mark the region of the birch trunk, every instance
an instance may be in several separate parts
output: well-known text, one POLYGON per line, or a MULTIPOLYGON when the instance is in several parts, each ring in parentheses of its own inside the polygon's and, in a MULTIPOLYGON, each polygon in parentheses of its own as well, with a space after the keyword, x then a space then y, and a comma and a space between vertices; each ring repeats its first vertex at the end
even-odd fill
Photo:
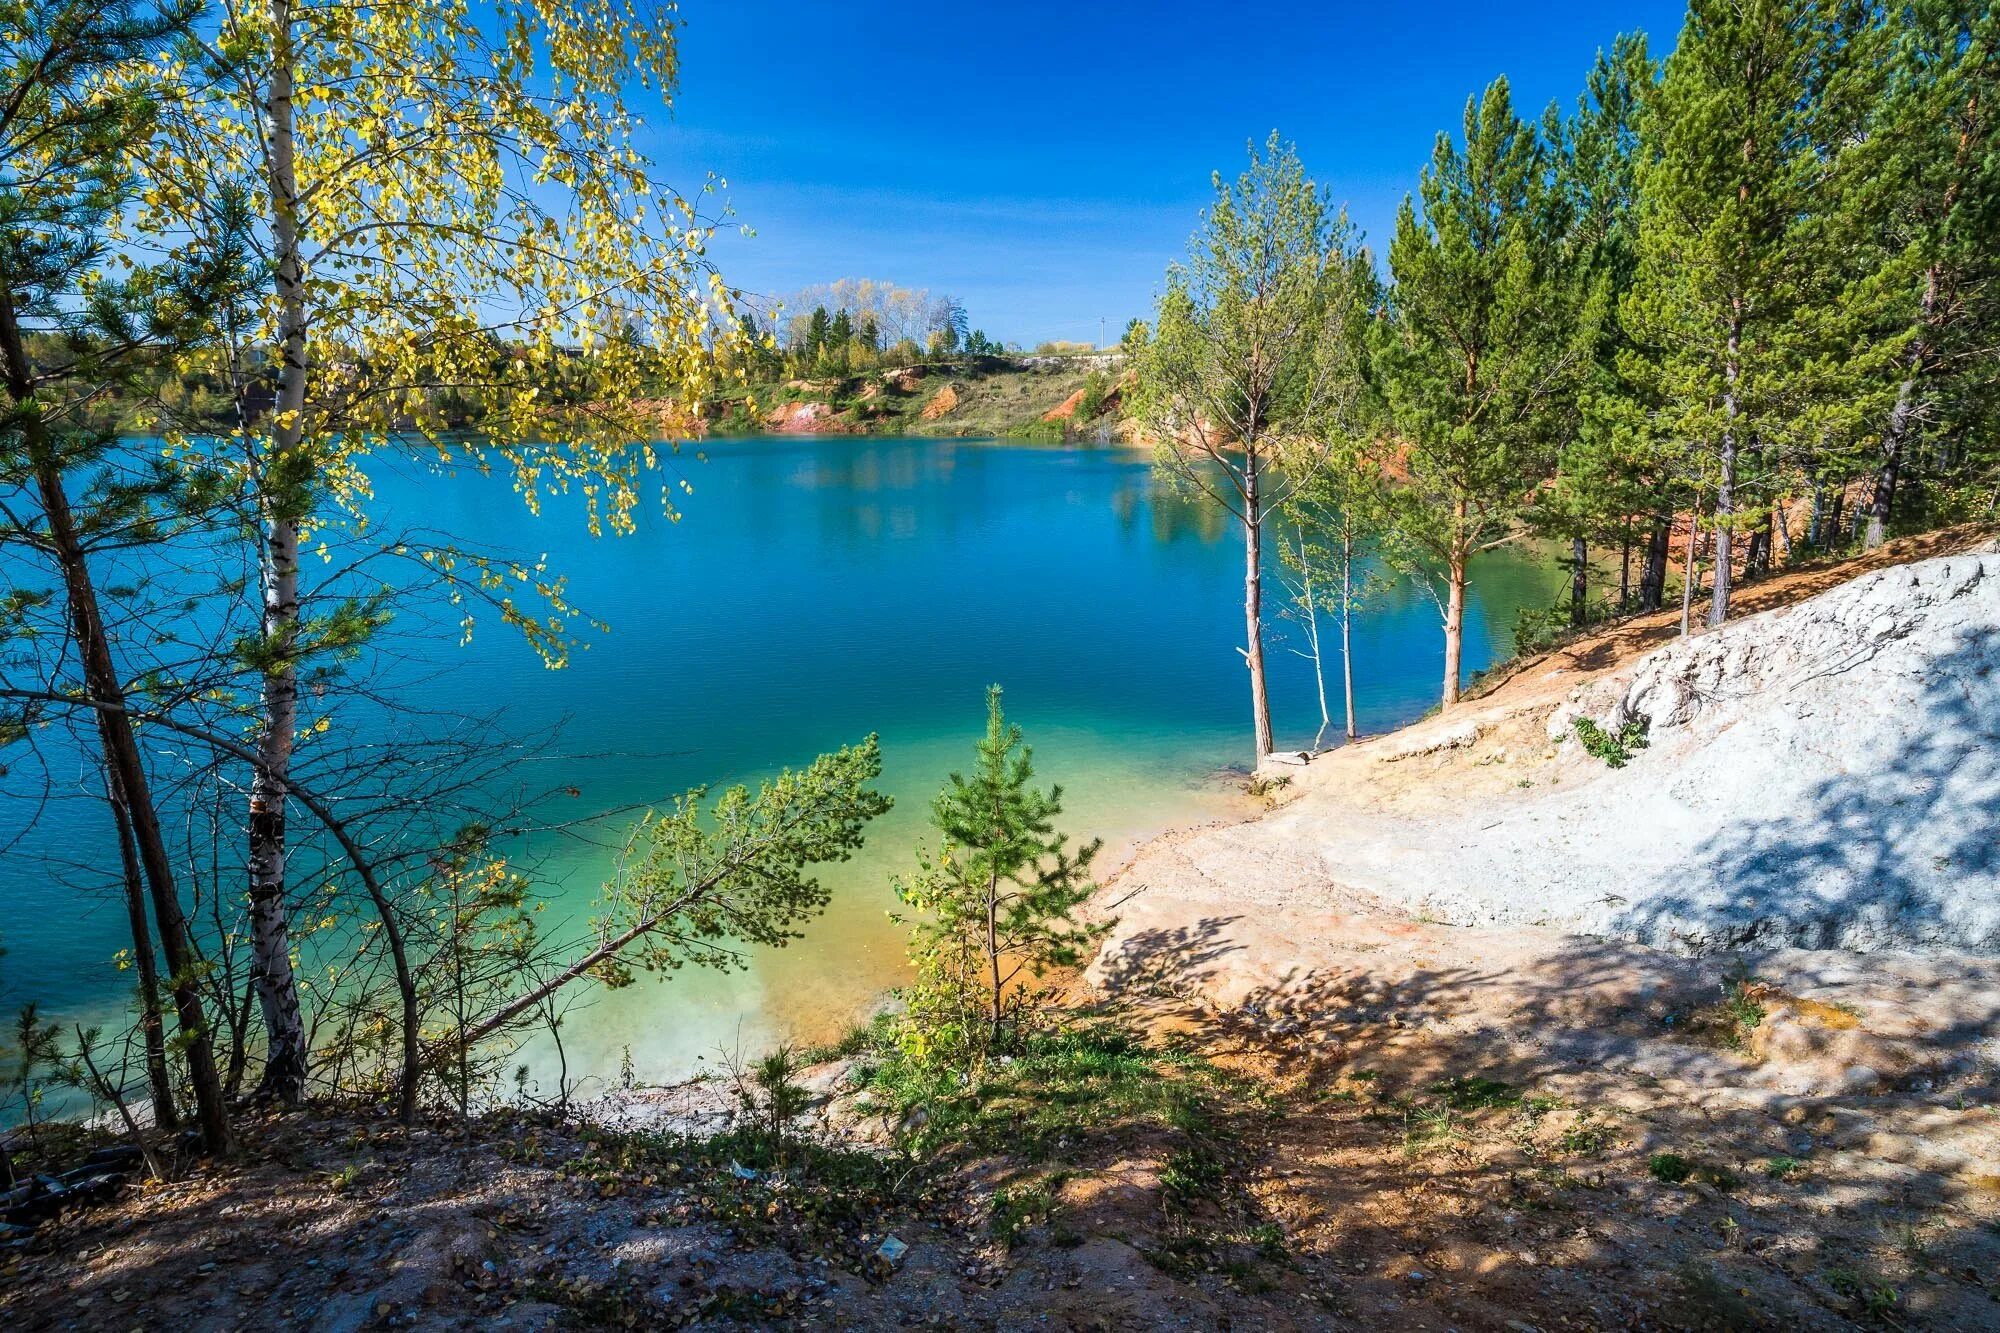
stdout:
POLYGON ((1306 541, 1300 537, 1297 550, 1303 606, 1311 660, 1313 664, 1321 723, 1314 740, 1313 749, 1317 752, 1323 741, 1324 733, 1332 724, 1327 700, 1321 635, 1317 615, 1317 599, 1312 580, 1310 560, 1306 541))
POLYGON ((1262 570, 1261 545, 1263 515, 1261 504, 1257 445, 1247 448, 1244 469, 1244 501, 1246 646, 1244 654, 1250 681, 1256 763, 1261 763, 1274 747, 1267 691, 1261 618, 1262 570))
POLYGON ((1469 552, 1463 534, 1468 513, 1467 503, 1461 498, 1454 507, 1455 528, 1447 561, 1448 594, 1445 616, 1445 653, 1442 704, 1447 710, 1459 701, 1462 654, 1463 622, 1469 552))
POLYGON ((274 278, 279 310, 279 373, 263 484, 259 489, 264 536, 260 573, 265 661, 261 693, 262 714, 248 810, 248 891, 254 978, 267 1038, 266 1065, 260 1092, 292 1106, 304 1099, 306 1066, 305 1038, 296 980, 290 958, 287 888, 287 785, 297 724, 298 540, 300 498, 270 479, 273 470, 295 475, 306 395, 307 317, 296 180, 290 0, 270 0, 274 47, 267 105, 267 178, 274 248, 274 278))
POLYGON ((1352 596, 1352 541, 1350 533, 1343 527, 1342 549, 1341 639, 1346 736, 1351 741, 1357 736, 1352 665, 1351 632, 1352 596))

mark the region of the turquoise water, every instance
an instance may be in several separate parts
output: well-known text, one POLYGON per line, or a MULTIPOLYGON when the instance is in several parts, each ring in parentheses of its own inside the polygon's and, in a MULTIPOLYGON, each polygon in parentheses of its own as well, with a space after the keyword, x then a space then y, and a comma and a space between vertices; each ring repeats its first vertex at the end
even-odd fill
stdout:
MULTIPOLYGON (((899 801, 854 861, 827 871, 836 902, 804 941, 730 976, 690 973, 590 998, 563 1030, 571 1074, 610 1075, 627 1049, 642 1079, 674 1077, 723 1046, 754 1050, 781 1033, 822 1037, 864 1013, 901 972, 889 876, 909 865, 931 791, 971 754, 987 683, 1005 685, 1010 715, 1027 729, 1041 775, 1067 788, 1070 830, 1108 839, 1107 858, 1159 828, 1225 813, 1233 800, 1220 771, 1249 760, 1248 692, 1241 663, 1241 547, 1234 529, 1158 491, 1142 453, 943 439, 789 438, 711 442, 676 464, 692 485, 679 524, 646 514, 634 536, 590 540, 566 503, 531 519, 502 483, 475 477, 379 477, 387 526, 408 520, 517 550, 546 551, 579 607, 609 624, 563 671, 551 672, 504 626, 482 622, 468 647, 452 632, 416 645, 409 693, 420 704, 504 713, 510 731, 561 727, 555 753, 521 781, 574 783, 579 814, 653 801, 693 784, 751 780, 872 732, 882 735, 886 787, 899 801)), ((50 809, 1 862, 0 1003, 34 996, 61 1013, 100 1010, 122 984, 108 968, 123 931, 121 908, 80 870, 52 880, 43 859, 115 866, 102 805, 80 798, 50 809)), ((1404 587, 1383 598, 1356 633, 1358 698, 1363 729, 1381 730, 1416 716, 1435 700, 1443 646, 1430 598, 1404 587)), ((1516 608, 1554 599, 1562 576, 1546 560, 1503 551, 1477 568, 1467 627, 1468 671, 1505 654, 1516 608)), ((602 846, 561 840, 532 849, 553 924, 583 917, 609 862, 602 846)), ((1279 743, 1306 745, 1319 725, 1310 666, 1278 641, 1269 654, 1279 743)), ((65 779, 87 794, 89 767, 76 760, 65 779)), ((30 811, 18 794, 2 806, 24 824, 30 811)), ((545 1079, 549 1052, 535 1048, 528 1060, 545 1079)))

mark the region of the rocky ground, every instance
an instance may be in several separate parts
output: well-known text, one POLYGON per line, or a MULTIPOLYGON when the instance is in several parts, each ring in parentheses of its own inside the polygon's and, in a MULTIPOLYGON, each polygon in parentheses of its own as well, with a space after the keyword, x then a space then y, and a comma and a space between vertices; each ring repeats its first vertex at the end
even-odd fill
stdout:
MULTIPOLYGON (((566 1114, 504 1115, 408 1130, 336 1107, 250 1126, 244 1158, 75 1212, 0 1253, 0 1326, 11 1328, 709 1327, 782 1322, 829 1328, 1291 1329, 1988 1328, 2000 1326, 2000 961, 1924 931, 1849 939, 1928 945, 1926 952, 1805 950, 1787 929, 1745 929, 1732 901, 1688 899, 1717 929, 1575 934, 1582 889, 1529 875, 1507 896, 1466 891, 1497 826, 1548 819, 1510 852, 1512 869, 1573 860, 1562 841, 1624 836, 1719 747, 1741 799, 1788 800, 1828 779, 1777 714, 1756 715, 1806 659, 1777 653, 1754 624, 1676 649, 1668 617, 1633 623, 1530 664, 1455 716, 1284 769, 1279 808, 1257 819, 1182 832, 1143 848, 1098 904, 1117 924, 1076 990, 1069 1024, 973 1085, 911 1099, 866 1041, 804 1073, 816 1106, 783 1168, 740 1167, 741 1103, 724 1083, 630 1091, 566 1114), (1621 709, 1653 718, 1649 746, 1616 771, 1550 731, 1581 710, 1616 729, 1621 709)), ((1883 856, 1975 838, 1990 755, 1973 717, 1922 742, 1957 761, 1901 776, 1907 807, 1884 809, 1883 856)), ((1904 716, 1917 669, 1911 631, 1874 635, 1875 654, 1847 667, 1882 716, 1904 716)), ((1959 533, 1875 557, 1952 607, 1993 576, 1893 567, 1975 544, 1959 533)), ((1826 902, 1870 879, 1832 857, 1749 864, 1826 902)), ((1820 634, 1875 626, 1863 583, 1789 615, 1820 634)), ((1747 610, 1788 605, 1848 581, 1851 569, 1800 572, 1750 588, 1747 610)), ((1643 903, 1649 872, 1638 855, 1597 859, 1606 909, 1643 903)), ((1967 878, 1928 862, 1916 884, 1977 884, 1984 862, 1966 851, 1967 878)), ((1858 783, 1880 756, 1837 725, 1858 783)))
POLYGON ((1461 925, 1538 924, 1691 951, 1781 945, 1852 949, 2000 950, 2000 553, 1958 553, 1876 571, 1794 606, 1734 620, 1721 629, 1594 671, 1577 652, 1534 665, 1482 704, 1294 771, 1303 800, 1269 837, 1318 858, 1323 875, 1419 914, 1461 925), (1600 747, 1630 742, 1615 768, 1589 753, 1577 730, 1595 725, 1600 747), (1477 784, 1477 801, 1458 801, 1467 765, 1485 765, 1506 782, 1477 784), (1405 793, 1407 773, 1423 776, 1422 792, 1405 793))

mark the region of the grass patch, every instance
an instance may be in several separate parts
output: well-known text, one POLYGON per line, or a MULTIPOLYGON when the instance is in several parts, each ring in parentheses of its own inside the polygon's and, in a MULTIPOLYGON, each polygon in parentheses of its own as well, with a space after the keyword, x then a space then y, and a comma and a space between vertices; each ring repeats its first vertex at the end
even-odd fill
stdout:
POLYGON ((1698 1161, 1674 1152, 1658 1152, 1649 1157, 1647 1168, 1650 1175, 1663 1183, 1676 1185, 1697 1181, 1724 1192, 1736 1190, 1741 1182, 1736 1173, 1727 1167, 1698 1161))
POLYGON ((1683 1184, 1694 1175, 1695 1165, 1686 1158, 1673 1152, 1660 1152, 1652 1155, 1648 1161, 1648 1171, 1655 1179, 1668 1184, 1683 1184))
POLYGON ((1686 1014, 1682 1020, 1686 1029, 1693 1037, 1732 1051, 1744 1051, 1751 1045, 1756 1031, 1768 1015, 1768 1003, 1776 994, 1768 984, 1746 977, 1739 977, 1722 985, 1720 999, 1686 1014))
POLYGON ((1262 1092, 1246 1080, 1225 1073, 1181 1046, 1151 1044, 1113 1022, 1086 1022, 1029 1036, 1014 1055, 991 1062, 967 1082, 955 1071, 930 1068, 909 1061, 893 1046, 871 1048, 856 1056, 856 1081, 899 1114, 924 1107, 925 1124, 906 1145, 920 1155, 949 1151, 1010 1156, 1031 1162, 1074 1156, 1086 1140, 1150 1126, 1202 1137, 1215 1135, 1209 1104, 1261 1104, 1262 1092))
POLYGON ((1825 1275, 1829 1287, 1863 1317, 1872 1320, 1883 1320, 1894 1312, 1900 1301, 1900 1294, 1892 1284, 1858 1268, 1841 1266, 1827 1269, 1825 1275))
POLYGON ((1504 1082, 1479 1076, 1449 1078, 1432 1085, 1430 1091, 1441 1098, 1448 1107, 1461 1111, 1515 1107, 1521 1105, 1523 1098, 1519 1090, 1504 1082))
POLYGON ((1785 1155, 1779 1155, 1768 1160, 1764 1167, 1765 1176, 1775 1180, 1786 1180, 1803 1173, 1807 1168, 1807 1163, 1800 1159, 1785 1155))
POLYGON ((1014 1249, 1029 1228, 1038 1225, 1054 1225, 1058 1210, 1056 1194, 1070 1177, 1067 1172, 1056 1172, 1027 1183, 1004 1187, 994 1193, 988 1230, 1005 1248, 1014 1249))
POLYGON ((1220 1202, 1226 1190, 1229 1164, 1213 1144, 1197 1142, 1170 1152, 1159 1178, 1171 1208, 1188 1212, 1204 1203, 1220 1202))
POLYGON ((1448 1106, 1414 1105, 1405 1108, 1403 1145, 1405 1156, 1413 1158, 1433 1150, 1448 1146, 1461 1137, 1456 1121, 1456 1113, 1448 1106))
POLYGON ((1569 1156, 1592 1157, 1600 1155, 1609 1145, 1613 1136, 1611 1128, 1596 1118, 1594 1114, 1585 1113, 1574 1123, 1563 1130, 1559 1136, 1556 1145, 1559 1151, 1569 1156))

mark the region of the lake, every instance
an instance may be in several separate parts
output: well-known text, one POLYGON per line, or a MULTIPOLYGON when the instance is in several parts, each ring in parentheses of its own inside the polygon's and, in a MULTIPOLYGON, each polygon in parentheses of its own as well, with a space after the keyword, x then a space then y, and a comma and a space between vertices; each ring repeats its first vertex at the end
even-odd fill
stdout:
MULTIPOLYGON (((1249 761, 1248 693, 1241 661, 1240 536, 1217 516, 1160 491, 1143 452, 994 441, 836 437, 711 441, 674 464, 692 486, 677 524, 648 512, 632 536, 591 540, 567 503, 531 519, 504 485, 488 478, 382 477, 387 522, 410 520, 516 550, 546 551, 580 608, 611 626, 552 673, 505 627, 483 622, 467 647, 452 632, 423 644, 412 690, 421 702, 504 712, 509 729, 528 733, 562 724, 557 754, 537 766, 536 780, 574 783, 581 814, 651 801, 694 784, 749 781, 875 731, 896 809, 873 826, 863 854, 826 872, 835 903, 804 940, 730 975, 689 972, 594 996, 563 1029, 570 1072, 609 1078, 627 1053, 643 1081, 682 1076, 723 1047, 753 1052, 783 1035, 819 1040, 866 1014, 903 973, 890 877, 911 865, 931 796, 950 769, 969 763, 989 682, 1004 685, 1009 715, 1026 729, 1041 779, 1065 786, 1068 830, 1108 840, 1107 858, 1163 827, 1227 814, 1239 805, 1223 770, 1249 761)), ((57 1014, 99 1013, 124 987, 109 961, 125 942, 122 907, 79 875, 49 876, 44 857, 115 870, 108 815, 90 798, 56 803, 27 831, 28 802, 0 791, 16 837, 0 864, 0 1003, 36 998, 57 1014)), ((1358 708, 1364 731, 1412 720, 1436 700, 1443 648, 1436 609, 1424 593, 1405 586, 1385 593, 1356 631, 1358 708)), ((1564 582, 1552 560, 1526 551, 1500 551, 1476 565, 1466 627, 1468 672, 1507 654, 1516 609, 1554 601, 1564 582)), ((1278 617, 1273 580, 1269 664, 1279 744, 1307 745, 1320 721, 1299 633, 1278 617)), ((610 859, 601 845, 562 840, 533 849, 536 874, 552 898, 549 925, 584 917, 610 859)), ((80 798, 96 789, 81 757, 63 774, 80 798)), ((537 1046, 525 1054, 546 1092, 550 1052, 537 1046)))

